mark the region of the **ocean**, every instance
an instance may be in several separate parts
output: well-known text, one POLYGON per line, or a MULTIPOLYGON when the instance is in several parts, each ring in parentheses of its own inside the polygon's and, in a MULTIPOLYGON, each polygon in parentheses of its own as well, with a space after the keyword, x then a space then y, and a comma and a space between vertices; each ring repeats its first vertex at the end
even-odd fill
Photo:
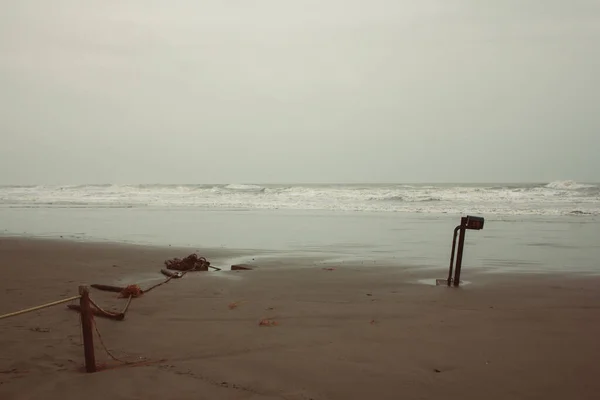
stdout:
POLYGON ((238 184, 216 185, 95 185, 53 186, 0 186, 0 206, 12 208, 36 207, 101 208, 128 208, 151 207, 256 210, 260 209, 394 212, 417 213, 440 213, 453 214, 469 212, 490 215, 600 215, 600 184, 583 184, 570 181, 558 181, 550 183, 512 184, 435 184, 404 185, 400 184, 374 185, 258 185, 238 184))
POLYGON ((463 215, 477 215, 486 218, 485 230, 468 232, 464 263, 472 268, 495 272, 527 272, 566 271, 592 273, 600 273, 600 184, 558 181, 547 183, 515 184, 496 184, 259 185, 240 184, 214 185, 84 185, 56 186, 0 186, 0 233, 11 236, 62 237, 78 240, 123 242, 141 244, 183 246, 245 250, 255 258, 291 256, 320 258, 331 264, 355 263, 396 265, 425 269, 445 269, 448 265, 453 229, 463 215))

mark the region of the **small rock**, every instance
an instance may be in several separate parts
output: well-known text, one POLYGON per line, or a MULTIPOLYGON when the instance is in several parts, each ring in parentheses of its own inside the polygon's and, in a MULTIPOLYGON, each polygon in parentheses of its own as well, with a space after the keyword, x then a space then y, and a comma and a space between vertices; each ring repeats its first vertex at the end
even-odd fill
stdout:
POLYGON ((443 372, 442 371, 438 369, 434 369, 434 372, 439 373, 443 372))

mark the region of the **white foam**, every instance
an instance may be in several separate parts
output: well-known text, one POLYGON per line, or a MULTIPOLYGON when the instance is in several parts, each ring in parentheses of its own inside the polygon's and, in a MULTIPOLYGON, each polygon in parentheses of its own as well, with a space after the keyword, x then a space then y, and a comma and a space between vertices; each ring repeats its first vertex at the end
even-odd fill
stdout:
POLYGON ((225 185, 225 189, 231 190, 244 191, 257 192, 261 192, 265 190, 263 187, 257 185, 241 184, 230 184, 226 186, 225 185))
POLYGON ((563 181, 555 181, 550 183, 546 185, 546 188, 560 190, 574 190, 590 188, 594 188, 596 185, 581 184, 571 180, 567 180, 563 181))
POLYGON ((70 186, 0 187, 0 207, 157 207, 180 208, 316 210, 433 213, 479 213, 487 215, 553 215, 590 216, 600 215, 600 191, 597 186, 579 184, 568 180, 544 185, 481 186, 457 185, 424 186, 414 185, 364 185, 360 186, 344 185, 292 186, 268 185, 264 187, 255 185, 90 185, 70 186))

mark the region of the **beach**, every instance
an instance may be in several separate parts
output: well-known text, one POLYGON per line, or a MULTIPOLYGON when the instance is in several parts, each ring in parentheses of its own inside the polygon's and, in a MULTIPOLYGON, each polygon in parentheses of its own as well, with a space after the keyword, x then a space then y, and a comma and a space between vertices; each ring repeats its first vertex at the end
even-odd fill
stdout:
MULTIPOLYGON (((466 284, 457 289, 431 285, 432 279, 445 277, 443 269, 425 269, 402 265, 401 260, 367 266, 362 261, 335 263, 322 257, 291 255, 258 260, 249 249, 211 249, 105 243, 85 243, 66 240, 0 237, 1 293, 0 314, 76 295, 78 285, 139 283, 144 288, 165 278, 159 274, 165 259, 197 252, 221 267, 233 259, 253 261, 259 267, 250 271, 191 272, 133 300, 124 322, 95 318, 106 349, 123 361, 144 361, 143 365, 116 368, 120 363, 109 358, 98 339, 95 343, 97 363, 110 368, 94 374, 83 374, 83 348, 78 314, 63 305, 0 321, 0 399, 73 398, 112 399, 358 399, 369 398, 526 399, 597 399, 600 322, 596 319, 600 305, 599 278, 585 274, 548 271, 544 273, 494 274, 465 269, 466 284), (264 318, 277 324, 272 326, 259 326, 264 318)), ((106 309, 121 309, 126 302, 117 295, 92 289, 91 297, 106 309)))
POLYGON ((411 1, 273 1, 131 2, 4 2, 0 16, 0 100, 2 104, 0 160, 0 400, 74 399, 79 400, 399 400, 600 400, 600 116, 599 44, 600 40, 600 1, 539 2, 411 1))

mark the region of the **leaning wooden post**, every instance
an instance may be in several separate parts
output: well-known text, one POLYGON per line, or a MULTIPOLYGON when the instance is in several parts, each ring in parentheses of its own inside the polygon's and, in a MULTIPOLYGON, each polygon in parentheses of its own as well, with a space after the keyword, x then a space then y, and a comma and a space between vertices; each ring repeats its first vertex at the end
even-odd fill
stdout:
POLYGON ((91 373, 96 372, 96 368, 93 339, 93 313, 90 305, 89 290, 87 286, 79 286, 80 302, 80 309, 83 339, 85 362, 86 372, 91 373))

